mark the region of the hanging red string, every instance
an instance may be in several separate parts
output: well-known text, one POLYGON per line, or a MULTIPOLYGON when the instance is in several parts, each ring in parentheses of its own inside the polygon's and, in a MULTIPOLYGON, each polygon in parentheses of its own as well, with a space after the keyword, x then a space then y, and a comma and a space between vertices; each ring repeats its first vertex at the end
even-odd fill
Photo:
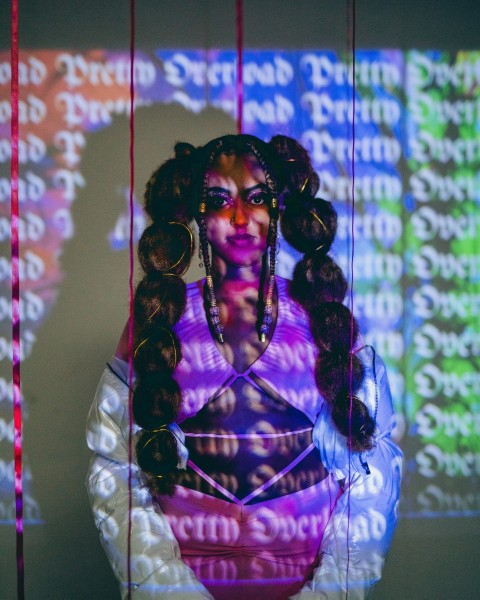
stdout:
POLYGON ((12 0, 11 5, 11 264, 12 286, 12 358, 13 392, 14 436, 14 476, 15 498, 16 542, 17 581, 17 600, 24 600, 24 564, 23 541, 23 495, 22 472, 22 412, 20 366, 20 313, 19 309, 20 299, 19 256, 19 216, 18 193, 19 163, 19 90, 18 67, 19 55, 18 38, 18 0, 12 0))
POLYGON ((130 166, 129 213, 130 217, 129 228, 129 316, 128 339, 128 372, 129 394, 129 425, 128 448, 128 458, 129 462, 128 479, 129 500, 128 521, 127 562, 128 598, 131 599, 131 546, 132 512, 132 472, 133 450, 133 421, 132 398, 133 368, 134 325, 133 312, 134 290, 134 172, 134 143, 135 139, 134 114, 135 85, 134 78, 135 40, 135 0, 130 0, 130 111, 129 115, 130 135, 130 144, 129 148, 130 166))
MULTIPOLYGON (((356 64, 355 59, 355 52, 356 48, 355 39, 355 31, 356 27, 355 18, 355 0, 347 0, 346 21, 347 51, 347 67, 350 62, 351 70, 351 92, 349 89, 349 79, 347 76, 347 94, 351 97, 352 117, 350 134, 351 140, 350 176, 351 184, 350 202, 351 218, 351 242, 349 296, 351 313, 350 324, 350 364, 349 369, 350 373, 349 440, 349 454, 351 450, 353 406, 353 357, 354 335, 354 300, 353 296, 354 278, 354 266, 355 244, 354 228, 355 212, 355 100, 356 92, 355 69, 356 64)), ((349 534, 350 530, 350 486, 348 488, 347 537, 347 559, 345 580, 346 582, 346 596, 347 600, 349 588, 348 579, 350 560, 349 534)), ((351 477, 351 462, 349 459, 349 480, 351 477)))
POLYGON ((237 133, 243 133, 243 0, 236 0, 236 34, 237 56, 237 84, 236 88, 237 100, 237 133))

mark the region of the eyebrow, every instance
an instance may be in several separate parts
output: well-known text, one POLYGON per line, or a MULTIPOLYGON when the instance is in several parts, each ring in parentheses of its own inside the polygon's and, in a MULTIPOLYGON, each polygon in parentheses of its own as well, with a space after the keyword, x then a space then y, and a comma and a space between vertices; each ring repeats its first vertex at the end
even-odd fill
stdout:
MULTIPOLYGON (((264 183, 260 183, 244 190, 244 194, 247 195, 253 191, 260 190, 265 190, 269 191, 268 186, 264 183)), ((215 186, 211 187, 208 187, 206 191, 209 192, 217 192, 230 193, 230 190, 226 188, 215 186)))

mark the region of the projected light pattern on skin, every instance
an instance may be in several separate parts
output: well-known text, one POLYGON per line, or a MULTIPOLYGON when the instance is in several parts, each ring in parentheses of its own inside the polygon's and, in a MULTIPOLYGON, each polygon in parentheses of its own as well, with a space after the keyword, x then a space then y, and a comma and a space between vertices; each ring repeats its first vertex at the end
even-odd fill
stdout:
MULTIPOLYGON (((233 155, 221 155, 215 165, 215 169, 210 171, 207 177, 206 201, 207 209, 207 237, 214 250, 214 261, 216 256, 232 266, 245 266, 260 262, 266 250, 269 219, 268 209, 271 199, 265 180, 265 176, 259 164, 250 157, 237 157, 233 155)), ((242 287, 247 288, 249 282, 239 280, 231 283, 239 287, 237 294, 243 298, 242 287)), ((239 308, 243 314, 242 307, 235 307, 231 314, 236 315, 239 308)), ((244 321, 239 314, 239 322, 244 321)))
MULTIPOLYGON (((203 409, 194 417, 183 422, 182 427, 186 434, 190 458, 197 466, 239 499, 247 496, 278 473, 289 473, 290 487, 293 480, 305 484, 315 471, 318 477, 312 485, 325 477, 326 473, 318 468, 319 460, 318 455, 307 457, 290 472, 289 467, 293 460, 311 444, 311 422, 297 410, 291 409, 285 401, 276 401, 259 391, 258 405, 260 414, 245 401, 245 395, 252 386, 238 378, 231 386, 235 399, 235 408, 226 419, 222 414, 223 395, 209 403, 207 410, 203 409)), ((261 501, 280 495, 278 491, 286 488, 282 478, 251 501, 261 501)), ((188 472, 179 482, 183 485, 197 489, 188 472)), ((224 498, 220 490, 211 490, 209 485, 208 493, 224 498)), ((303 489, 294 487, 291 492, 303 489)))

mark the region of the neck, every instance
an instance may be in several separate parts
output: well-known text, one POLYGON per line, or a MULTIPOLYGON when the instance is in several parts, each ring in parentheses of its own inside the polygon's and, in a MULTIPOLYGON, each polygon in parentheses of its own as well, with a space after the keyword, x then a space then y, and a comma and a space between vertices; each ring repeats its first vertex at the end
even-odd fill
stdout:
POLYGON ((227 264, 219 257, 215 255, 212 258, 212 274, 216 292, 219 298, 227 299, 231 295, 237 295, 243 287, 253 288, 257 290, 260 288, 260 283, 262 280, 262 266, 263 260, 248 266, 238 266, 227 264))
MULTIPOLYGON (((228 336, 232 335, 238 339, 242 339, 254 332, 259 333, 260 342, 264 343, 271 334, 270 322, 276 320, 276 300, 273 296, 273 286, 269 289, 269 278, 264 276, 267 258, 266 254, 255 264, 240 267, 225 263, 220 257, 214 254, 212 258, 212 276, 214 283, 215 296, 218 303, 220 322, 228 336), (264 312, 261 326, 258 332, 257 327, 257 307, 265 300, 264 312), (263 287, 263 292, 258 291, 263 287), (247 327, 247 334, 244 332, 247 327), (265 319, 269 320, 268 324, 265 319)), ((223 335, 219 335, 219 341, 224 342, 223 335)))

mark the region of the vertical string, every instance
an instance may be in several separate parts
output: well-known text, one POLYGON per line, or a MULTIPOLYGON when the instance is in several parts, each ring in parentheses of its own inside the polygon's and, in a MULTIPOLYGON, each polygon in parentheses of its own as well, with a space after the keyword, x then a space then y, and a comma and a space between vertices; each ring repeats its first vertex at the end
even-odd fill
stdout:
POLYGON ((129 149, 130 167, 129 211, 130 215, 129 240, 129 316, 128 339, 128 373, 129 395, 128 401, 129 419, 128 454, 129 467, 128 472, 128 486, 129 496, 128 519, 127 562, 128 593, 127 598, 131 599, 131 553, 132 521, 132 471, 133 449, 133 421, 132 398, 133 366, 134 323, 133 312, 134 286, 133 287, 134 271, 134 155, 135 128, 134 123, 134 104, 135 94, 134 71, 135 47, 135 0, 130 0, 130 111, 129 115, 130 143, 129 149))
POLYGON ((22 414, 20 364, 20 313, 19 309, 20 299, 19 258, 19 212, 18 197, 19 155, 18 151, 19 139, 19 90, 18 67, 19 58, 18 35, 18 0, 12 0, 11 5, 11 257, 12 295, 12 364, 13 386, 14 440, 14 477, 15 499, 16 543, 17 582, 17 600, 24 600, 24 563, 23 540, 23 494, 22 471, 22 414))
POLYGON ((236 0, 236 31, 237 53, 237 84, 236 88, 237 98, 237 133, 243 133, 243 0, 236 0))
MULTIPOLYGON (((353 355, 354 333, 354 297, 353 293, 354 285, 354 267, 355 245, 354 225, 355 219, 355 132, 356 84, 355 77, 356 69, 355 46, 355 0, 350 0, 351 4, 351 19, 350 23, 351 43, 352 88, 352 121, 351 134, 352 138, 351 143, 352 152, 351 157, 351 238, 350 275, 350 285, 349 290, 351 311, 350 332, 350 396, 352 399, 353 389, 353 355)), ((350 422, 352 419, 352 400, 350 403, 350 422)))
MULTIPOLYGON (((349 456, 351 452, 353 408, 353 356, 354 334, 354 305, 353 298, 354 276, 354 265, 355 243, 354 229, 355 209, 355 112, 356 86, 355 69, 356 65, 355 58, 355 52, 356 48, 355 39, 355 31, 356 27, 355 18, 355 0, 347 0, 346 28, 347 42, 347 66, 350 58, 351 72, 351 104, 352 108, 351 141, 350 175, 351 179, 351 240, 349 296, 351 312, 350 321, 350 338, 349 393, 350 400, 349 405, 349 456)), ((349 588, 349 583, 348 579, 350 562, 350 549, 349 545, 350 523, 350 485, 348 486, 347 531, 347 554, 346 577, 346 597, 348 600, 349 588)), ((349 460, 349 481, 351 478, 351 460, 349 460)), ((347 91, 348 89, 348 78, 347 76, 347 91)))

